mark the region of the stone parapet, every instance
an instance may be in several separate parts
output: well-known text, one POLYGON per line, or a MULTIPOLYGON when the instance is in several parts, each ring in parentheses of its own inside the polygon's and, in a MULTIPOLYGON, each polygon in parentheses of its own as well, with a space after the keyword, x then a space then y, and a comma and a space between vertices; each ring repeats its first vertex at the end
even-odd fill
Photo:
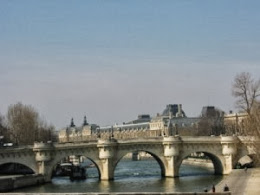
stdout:
POLYGON ((235 143, 235 144, 239 142, 238 137, 236 136, 223 136, 222 134, 221 139, 221 143, 235 143))
MULTIPOLYGON (((92 192, 94 193, 89 192, 91 193, 58 193, 60 195, 76 194, 77 195, 204 195, 208 194, 221 195, 231 195, 231 192, 214 192, 216 193, 208 192, 113 192, 105 193, 107 192, 102 193, 98 193, 92 192)), ((38 193, 23 193, 23 195, 27 195, 25 194, 32 195, 38 195, 38 193)), ((44 193, 46 195, 57 195, 57 193, 44 193)), ((17 195, 17 193, 8 193, 8 195, 17 195)))
POLYGON ((45 142, 35 142, 33 147, 33 151, 44 150, 48 150, 53 148, 53 143, 51 142, 43 143, 45 142))
POLYGON ((97 145, 97 146, 101 145, 104 146, 108 146, 117 145, 117 140, 112 138, 110 139, 99 139, 97 145))
MULTIPOLYGON (((44 177, 41 175, 28 175, 24 176, 16 176, 9 178, 11 177, 4 178, 0 178, 0 184, 1 182, 0 188, 0 192, 5 192, 24 187, 30 187, 28 186, 38 185, 44 183, 44 177)), ((14 192, 13 194, 15 194, 14 192)))
POLYGON ((172 136, 168 137, 164 137, 163 139, 164 151, 164 156, 178 156, 179 154, 180 146, 179 146, 181 143, 181 138, 178 136, 172 136))
POLYGON ((98 140, 97 146, 99 149, 99 158, 102 159, 106 159, 114 157, 115 151, 114 152, 114 147, 117 146, 117 141, 115 139, 111 138, 112 139, 104 140, 98 140))
POLYGON ((35 153, 35 157, 36 161, 40 162, 43 161, 47 161, 51 160, 51 155, 50 151, 54 149, 53 143, 51 142, 46 143, 40 142, 35 142, 34 145, 33 150, 35 153))
POLYGON ((239 141, 237 137, 235 136, 221 136, 222 152, 223 155, 233 155, 237 153, 237 144, 239 141))
POLYGON ((42 152, 37 152, 35 156, 35 158, 37 162, 46 161, 50 161, 51 160, 51 156, 50 153, 42 152))
POLYGON ((211 144, 218 143, 221 141, 221 137, 219 136, 182 136, 182 140, 183 142, 196 143, 194 144, 199 143, 207 143, 211 144))

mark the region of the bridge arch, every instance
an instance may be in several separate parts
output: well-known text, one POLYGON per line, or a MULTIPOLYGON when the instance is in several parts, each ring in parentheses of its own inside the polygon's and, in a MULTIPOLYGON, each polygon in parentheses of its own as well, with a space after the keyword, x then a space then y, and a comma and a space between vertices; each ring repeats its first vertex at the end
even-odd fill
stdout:
POLYGON ((0 164, 0 166, 5 164, 12 163, 16 164, 20 164, 29 168, 35 173, 38 173, 38 168, 37 163, 36 163, 34 158, 30 158, 31 157, 27 158, 19 158, 5 159, 1 159, 0 164))
POLYGON ((73 152, 68 152, 64 153, 62 152, 58 154, 57 153, 49 164, 49 168, 47 174, 48 180, 51 180, 52 172, 57 164, 61 162, 62 160, 63 159, 69 156, 83 156, 87 159, 91 161, 95 166, 98 172, 99 178, 101 177, 100 166, 101 166, 96 155, 93 155, 92 153, 77 151, 71 151, 73 152))
POLYGON ((34 174, 36 173, 35 170, 31 170, 33 169, 27 166, 27 165, 16 162, 11 162, 9 163, 4 163, 0 165, 0 174, 13 174, 11 175, 16 174, 34 174))
POLYGON ((119 154, 117 159, 115 160, 113 168, 113 173, 114 173, 116 168, 118 164, 122 159, 125 156, 129 153, 140 152, 144 152, 152 156, 153 158, 158 164, 160 168, 161 172, 161 176, 164 177, 165 175, 165 167, 163 162, 159 156, 159 155, 154 152, 152 152, 146 149, 132 149, 134 150, 123 151, 125 152, 120 152, 120 154, 119 154))
POLYGON ((176 164, 177 171, 179 174, 180 167, 184 159, 188 157, 190 154, 195 153, 202 153, 206 156, 212 161, 214 168, 215 174, 218 175, 222 175, 224 171, 224 160, 222 155, 218 155, 213 153, 214 152, 203 150, 198 150, 190 151, 191 150, 184 152, 179 159, 176 164))

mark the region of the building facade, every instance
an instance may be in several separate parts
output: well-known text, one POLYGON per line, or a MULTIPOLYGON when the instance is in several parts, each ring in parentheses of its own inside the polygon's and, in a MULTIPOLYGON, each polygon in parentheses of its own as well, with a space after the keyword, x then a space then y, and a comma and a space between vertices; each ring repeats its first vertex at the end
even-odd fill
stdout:
POLYGON ((117 124, 110 126, 101 127, 95 124, 89 124, 85 116, 82 126, 76 127, 72 119, 69 127, 64 128, 60 130, 59 135, 59 142, 71 142, 89 140, 94 140, 98 138, 107 138, 112 137, 120 139, 128 139, 142 137, 152 137, 173 135, 178 134, 178 130, 182 127, 193 127, 197 125, 199 118, 188 118, 183 110, 181 104, 168 104, 161 114, 157 114, 156 116, 152 118, 147 114, 138 115, 138 118, 129 122, 121 124, 117 124))
POLYGON ((112 137, 118 139, 129 139, 149 137, 168 136, 179 135, 184 129, 190 131, 197 131, 200 127, 200 121, 207 119, 210 125, 213 121, 217 121, 218 125, 222 128, 221 132, 216 134, 216 132, 212 131, 209 133, 213 135, 221 134, 225 134, 225 132, 229 132, 229 134, 242 134, 243 124, 247 115, 244 113, 234 113, 224 114, 224 112, 217 111, 214 106, 209 106, 203 107, 200 117, 187 117, 185 113, 182 108, 182 104, 168 104, 161 114, 157 114, 154 118, 147 114, 138 115, 137 119, 121 124, 117 124, 109 126, 99 126, 95 124, 89 124, 85 115, 82 126, 76 127, 72 118, 70 126, 63 129, 59 131, 59 142, 75 142, 96 140, 98 138, 108 139, 112 137))

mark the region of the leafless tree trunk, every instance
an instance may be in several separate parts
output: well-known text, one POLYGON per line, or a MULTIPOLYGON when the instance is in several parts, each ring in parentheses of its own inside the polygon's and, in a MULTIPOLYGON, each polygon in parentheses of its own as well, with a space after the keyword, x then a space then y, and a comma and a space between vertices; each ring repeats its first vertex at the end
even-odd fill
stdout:
POLYGON ((237 107, 248 113, 249 116, 251 113, 251 111, 257 99, 260 95, 260 80, 255 81, 248 72, 243 72, 241 73, 236 75, 232 88, 232 95, 237 99, 236 103, 237 107))
POLYGON ((8 129, 11 135, 11 137, 14 143, 19 144, 33 144, 35 140, 36 141, 48 141, 53 137, 54 133, 54 127, 50 125, 50 126, 40 118, 38 113, 32 106, 24 105, 21 103, 16 103, 18 104, 11 105, 9 106, 7 114, 7 119, 8 129))
POLYGON ((247 121, 247 134, 253 136, 254 138, 254 143, 253 141, 256 156, 256 160, 255 164, 258 164, 259 167, 260 163, 260 103, 257 103, 252 110, 250 115, 247 121))
POLYGON ((32 144, 34 141, 36 137, 35 136, 35 131, 37 131, 38 125, 38 114, 33 107, 24 105, 21 103, 16 103, 18 104, 11 105, 9 106, 7 116, 8 123, 8 127, 10 130, 12 134, 15 143, 20 144, 32 144))
POLYGON ((224 124, 224 112, 219 109, 215 108, 214 109, 204 115, 202 115, 200 120, 198 124, 198 131, 197 135, 201 136, 218 135, 223 134, 225 133, 224 124))
POLYGON ((260 95, 260 79, 256 81, 253 79, 249 73, 242 72, 236 76, 233 85, 232 92, 233 96, 237 98, 237 102, 236 103, 237 107, 241 109, 246 112, 248 116, 245 120, 242 127, 243 129, 243 134, 249 136, 253 136, 253 142, 256 155, 256 159, 259 164, 260 160, 260 141, 259 143, 260 137, 260 103, 258 99, 257 99, 260 95))
POLYGON ((5 142, 9 142, 9 140, 10 136, 9 136, 7 128, 5 123, 4 122, 4 115, 3 117, 0 113, 0 145, 5 142))

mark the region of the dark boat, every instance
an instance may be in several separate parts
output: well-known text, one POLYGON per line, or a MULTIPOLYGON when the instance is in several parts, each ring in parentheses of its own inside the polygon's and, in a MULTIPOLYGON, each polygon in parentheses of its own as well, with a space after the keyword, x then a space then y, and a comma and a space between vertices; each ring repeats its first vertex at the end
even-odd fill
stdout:
POLYGON ((76 180, 81 180, 86 179, 86 169, 78 165, 74 165, 71 163, 60 163, 62 164, 58 164, 55 170, 53 175, 56 176, 69 176, 71 181, 76 180))
POLYGON ((86 179, 86 169, 82 167, 78 166, 72 166, 72 170, 70 175, 70 179, 71 181, 76 180, 82 180, 86 179))
POLYGON ((54 171, 54 174, 52 175, 57 176, 70 176, 71 174, 73 164, 71 163, 61 163, 60 165, 59 163, 54 171))

